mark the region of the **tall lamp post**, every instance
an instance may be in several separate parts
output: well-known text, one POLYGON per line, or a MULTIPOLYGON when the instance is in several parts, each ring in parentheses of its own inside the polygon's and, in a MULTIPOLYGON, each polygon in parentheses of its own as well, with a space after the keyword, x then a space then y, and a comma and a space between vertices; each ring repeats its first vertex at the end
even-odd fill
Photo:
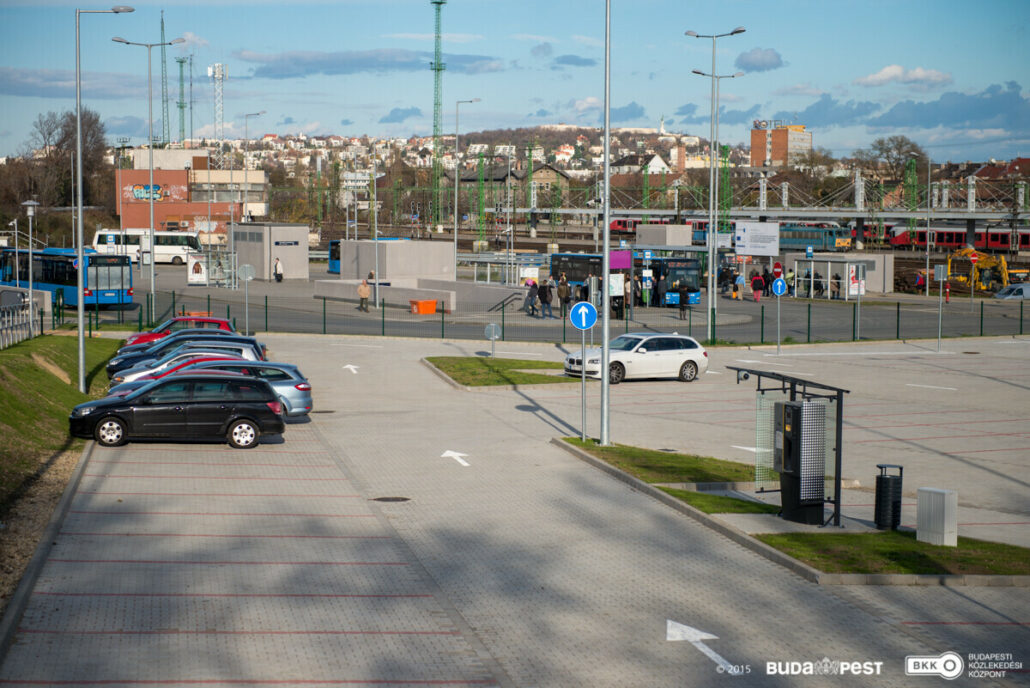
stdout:
POLYGON ((454 184, 455 188, 454 201, 454 279, 457 280, 458 266, 457 254, 459 218, 458 207, 458 191, 460 180, 459 147, 458 143, 459 131, 458 125, 459 119, 459 105, 465 103, 473 103, 480 102, 480 98, 474 98, 469 100, 457 100, 455 110, 455 167, 454 184))
POLYGON ((244 221, 247 221, 247 213, 246 206, 249 193, 249 189, 247 181, 248 175, 249 133, 248 125, 250 117, 255 117, 263 115, 267 111, 262 111, 254 113, 249 113, 244 115, 245 125, 245 143, 244 166, 244 176, 243 205, 241 209, 241 213, 244 221))
POLYGON ((76 208, 76 238, 77 274, 78 386, 81 393, 86 393, 85 379, 84 299, 83 199, 82 166, 81 87, 80 31, 80 13, 129 13, 134 11, 134 7, 118 5, 108 10, 84 10, 76 9, 75 20, 76 82, 76 208))
POLYGON ((35 208, 40 204, 33 200, 29 200, 22 203, 26 210, 29 225, 28 236, 29 247, 28 258, 28 291, 29 295, 30 337, 34 336, 34 314, 33 271, 34 264, 32 250, 33 252, 33 220, 35 208))
POLYGON ((708 254, 708 316, 707 337, 711 342, 714 331, 715 308, 714 304, 715 284, 716 244, 715 232, 716 220, 715 215, 716 199, 715 195, 716 173, 715 161, 717 96, 716 91, 717 79, 715 75, 716 53, 716 38, 731 36, 745 32, 745 28, 740 26, 727 33, 711 35, 702 35, 692 30, 684 33, 688 36, 698 38, 712 38, 712 44, 711 95, 710 136, 710 156, 709 215, 708 230, 706 234, 708 254))
POLYGON ((120 37, 113 37, 112 41, 128 45, 138 46, 147 48, 148 68, 148 143, 149 165, 149 183, 148 192, 149 204, 150 290, 151 318, 156 307, 155 296, 155 245, 154 222, 153 141, 152 86, 151 56, 153 47, 178 44, 186 41, 180 37, 167 42, 149 43, 132 42, 120 37))

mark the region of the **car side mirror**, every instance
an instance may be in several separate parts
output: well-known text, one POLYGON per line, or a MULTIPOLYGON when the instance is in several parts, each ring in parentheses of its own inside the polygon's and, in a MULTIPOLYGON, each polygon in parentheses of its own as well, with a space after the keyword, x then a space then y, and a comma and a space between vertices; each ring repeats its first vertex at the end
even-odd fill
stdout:
POLYGON ((640 348, 636 351, 638 351, 638 353, 647 353, 648 350, 645 348, 640 348))

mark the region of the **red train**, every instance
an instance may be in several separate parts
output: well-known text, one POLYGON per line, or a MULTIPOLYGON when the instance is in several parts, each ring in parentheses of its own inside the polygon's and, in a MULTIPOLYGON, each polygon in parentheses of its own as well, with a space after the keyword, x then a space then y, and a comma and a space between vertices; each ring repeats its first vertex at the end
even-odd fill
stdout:
MULTIPOLYGON (((1030 251, 1030 228, 1017 229, 1014 234, 1010 228, 997 227, 986 229, 981 228, 974 231, 974 248, 993 251, 1030 251)), ((932 247, 951 250, 968 246, 966 229, 956 227, 931 227, 932 237, 932 247)), ((926 226, 909 230, 904 227, 894 227, 889 235, 889 244, 896 248, 917 247, 926 249, 926 226)))

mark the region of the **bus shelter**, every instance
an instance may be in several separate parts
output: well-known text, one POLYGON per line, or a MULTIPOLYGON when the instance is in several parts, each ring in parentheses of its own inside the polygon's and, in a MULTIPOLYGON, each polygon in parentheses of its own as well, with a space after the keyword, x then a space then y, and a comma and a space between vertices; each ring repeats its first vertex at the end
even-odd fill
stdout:
POLYGON ((825 257, 797 258, 793 259, 793 279, 790 284, 791 295, 804 298, 823 298, 828 300, 841 299, 848 301, 864 296, 867 288, 867 275, 876 269, 876 263, 872 260, 851 258, 842 256, 823 256, 825 257))

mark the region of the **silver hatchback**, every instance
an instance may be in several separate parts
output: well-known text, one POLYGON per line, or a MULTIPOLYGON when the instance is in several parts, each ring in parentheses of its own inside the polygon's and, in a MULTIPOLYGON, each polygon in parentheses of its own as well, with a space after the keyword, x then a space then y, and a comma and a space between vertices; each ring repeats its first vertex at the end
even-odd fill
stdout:
POLYGON ((310 382, 302 375, 296 365, 285 363, 262 361, 228 360, 222 361, 207 361, 183 368, 181 372, 229 371, 262 379, 269 383, 278 396, 283 406, 283 414, 287 416, 299 416, 308 414, 313 406, 310 382))

